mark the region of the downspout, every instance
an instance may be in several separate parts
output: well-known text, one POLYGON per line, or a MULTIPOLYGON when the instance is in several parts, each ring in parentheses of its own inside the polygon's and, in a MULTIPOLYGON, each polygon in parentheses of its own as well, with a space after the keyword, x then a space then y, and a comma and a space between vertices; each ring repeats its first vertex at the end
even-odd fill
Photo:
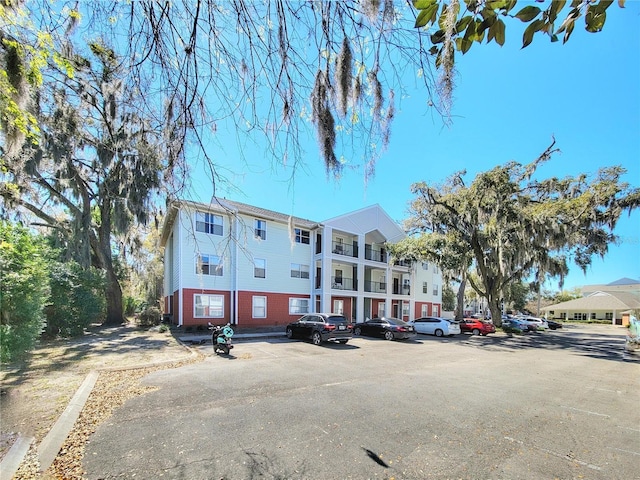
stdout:
MULTIPOLYGON (((177 268, 178 301, 179 302, 178 315, 178 326, 182 326, 184 318, 183 312, 184 308, 183 288, 182 284, 181 265, 182 262, 178 262, 177 267, 174 263, 174 268, 177 268)), ((183 233, 182 220, 182 210, 179 208, 177 216, 177 244, 177 258, 182 259, 182 253, 183 244, 182 237, 183 233)))
POLYGON ((232 282, 232 291, 234 300, 233 303, 233 311, 231 313, 232 320, 231 324, 238 325, 239 321, 238 311, 239 311, 238 301, 239 302, 238 284, 239 268, 238 264, 239 246, 238 247, 239 240, 238 236, 239 226, 238 213, 236 209, 234 225, 234 231, 232 235, 232 241, 234 241, 233 258, 232 260, 234 264, 232 282))

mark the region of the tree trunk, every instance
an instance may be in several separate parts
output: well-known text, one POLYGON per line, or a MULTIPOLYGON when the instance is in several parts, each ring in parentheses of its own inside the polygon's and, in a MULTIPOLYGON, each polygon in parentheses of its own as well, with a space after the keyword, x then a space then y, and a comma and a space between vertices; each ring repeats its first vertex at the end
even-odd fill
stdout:
POLYGON ((125 323, 122 294, 122 290, 112 265, 110 265, 110 269, 106 271, 107 277, 107 283, 105 289, 105 293, 107 308, 107 315, 103 325, 108 326, 120 325, 125 323))
POLYGON ((487 297, 489 307, 491 314, 491 319, 493 323, 497 328, 502 326, 502 317, 501 298, 498 292, 489 291, 487 297))
POLYGON ((455 320, 460 321, 464 318, 464 301, 466 285, 466 277, 463 276, 462 280, 459 286, 457 293, 457 299, 455 313, 455 320))

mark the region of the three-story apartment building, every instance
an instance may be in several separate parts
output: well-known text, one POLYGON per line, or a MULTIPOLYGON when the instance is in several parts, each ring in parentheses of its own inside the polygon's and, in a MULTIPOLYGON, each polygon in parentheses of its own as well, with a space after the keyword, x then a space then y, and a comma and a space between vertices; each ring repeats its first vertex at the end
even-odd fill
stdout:
POLYGON ((165 264, 164 287, 164 308, 174 323, 185 327, 227 322, 242 327, 271 326, 284 325, 308 312, 338 312, 355 322, 375 315, 396 317, 406 320, 441 313, 442 276, 434 264, 392 264, 384 245, 398 241, 406 235, 379 205, 375 205, 321 222, 307 220, 233 201, 216 198, 209 204, 180 201, 171 204, 162 231, 165 264))

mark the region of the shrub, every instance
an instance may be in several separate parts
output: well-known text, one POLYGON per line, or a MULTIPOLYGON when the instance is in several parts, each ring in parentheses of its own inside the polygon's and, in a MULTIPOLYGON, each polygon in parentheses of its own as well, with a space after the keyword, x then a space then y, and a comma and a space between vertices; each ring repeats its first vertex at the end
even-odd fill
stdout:
POLYGON ((159 308, 155 307, 148 307, 140 313, 136 318, 136 322, 138 326, 143 327, 149 327, 159 325, 161 322, 162 316, 159 308))
POLYGON ((33 348, 45 324, 43 309, 49 295, 47 254, 48 249, 40 237, 33 235, 25 228, 0 221, 0 361, 9 362, 21 357, 33 348))
POLYGON ((93 268, 85 269, 75 262, 56 263, 52 266, 50 278, 51 295, 46 310, 47 320, 46 335, 53 336, 71 337, 81 335, 86 327, 103 319, 106 311, 106 301, 104 297, 104 277, 101 272, 93 268))

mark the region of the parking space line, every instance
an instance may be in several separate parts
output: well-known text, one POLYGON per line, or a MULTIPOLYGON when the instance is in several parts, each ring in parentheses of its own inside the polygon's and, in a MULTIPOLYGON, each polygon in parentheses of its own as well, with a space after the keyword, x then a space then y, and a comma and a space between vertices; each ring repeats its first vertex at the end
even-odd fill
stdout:
MULTIPOLYGON (((569 461, 586 467, 590 469, 599 471, 603 469, 596 465, 591 464, 587 463, 569 455, 566 455, 533 445, 532 447, 540 451, 556 457, 560 459, 569 461)), ((523 446, 525 445, 523 441, 518 440, 511 437, 505 436, 505 439, 523 446)))
POLYGON ((640 456, 640 453, 638 452, 631 451, 617 448, 613 447, 608 447, 609 449, 618 451, 631 454, 634 455, 640 456))
POLYGON ((574 407, 564 406, 564 405, 560 407, 563 408, 571 410, 572 410, 590 415, 606 417, 606 418, 610 418, 610 415, 593 412, 586 410, 579 409, 574 407))

